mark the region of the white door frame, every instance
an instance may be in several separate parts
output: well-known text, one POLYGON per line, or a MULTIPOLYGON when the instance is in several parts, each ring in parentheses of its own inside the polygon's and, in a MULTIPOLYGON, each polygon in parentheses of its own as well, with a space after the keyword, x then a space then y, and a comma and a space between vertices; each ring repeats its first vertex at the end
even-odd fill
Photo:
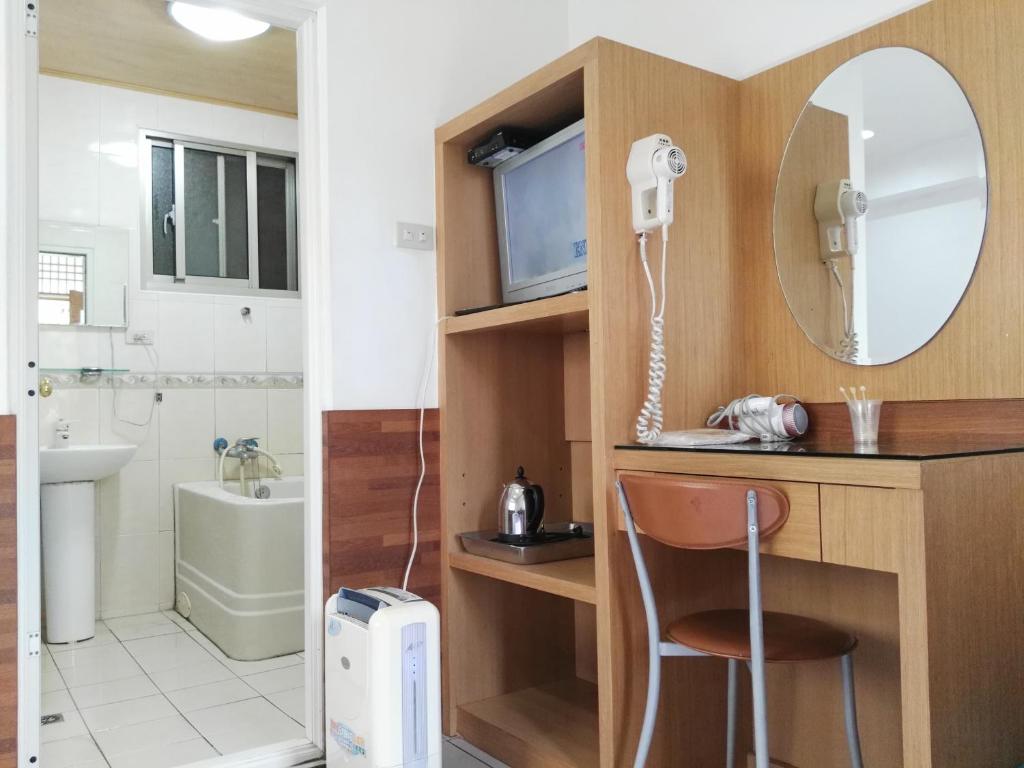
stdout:
MULTIPOLYGON (((11 412, 17 417, 18 703, 18 768, 35 768, 39 765, 40 665, 40 519, 39 515, 37 385, 38 326, 36 317, 38 198, 38 46, 32 17, 36 11, 45 12, 45 0, 18 0, 4 3, 0 25, 2 90, 0 138, 0 173, 6 183, 0 194, 0 234, 6 229, 6 276, 0 252, 0 296, 7 297, 6 325, 8 392, 0 394, 0 413, 5 394, 11 412)), ((284 768, 321 756, 324 748, 322 643, 323 631, 323 538, 322 412, 332 407, 333 383, 330 300, 330 260, 327 145, 327 0, 190 0, 199 3, 233 7, 244 13, 296 31, 298 60, 299 152, 298 168, 300 275, 303 314, 306 613, 305 630, 306 740, 298 740, 204 763, 206 767, 284 768)))

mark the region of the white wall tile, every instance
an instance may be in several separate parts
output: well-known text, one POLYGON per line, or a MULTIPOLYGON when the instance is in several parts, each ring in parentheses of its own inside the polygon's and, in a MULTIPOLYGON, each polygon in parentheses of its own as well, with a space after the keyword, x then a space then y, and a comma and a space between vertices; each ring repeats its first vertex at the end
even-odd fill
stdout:
POLYGON ((215 351, 214 328, 214 306, 211 299, 184 299, 163 294, 159 303, 159 349, 161 370, 167 372, 210 372, 214 370, 215 351))
POLYGON ((101 571, 102 614, 104 618, 158 611, 158 533, 137 535, 117 536, 104 547, 101 571))
POLYGON ((303 390, 299 389, 267 390, 268 449, 276 454, 281 453, 301 453, 303 449, 303 390))
MULTIPOLYGON (((161 459, 160 466, 159 526, 161 531, 173 531, 175 519, 174 514, 174 484, 193 481, 212 480, 216 478, 216 458, 188 459, 166 459, 161 459)), ((214 455, 211 450, 210 457, 214 455)))
POLYGON ((265 372, 267 368, 267 309, 264 301, 254 297, 227 297, 217 296, 215 307, 215 371, 220 372, 265 372), (249 308, 249 315, 242 314, 245 307, 249 308))
POLYGON ((272 305, 267 308, 267 370, 274 372, 297 372, 302 370, 302 323, 301 306, 296 302, 294 306, 272 305))
POLYGON ((104 367, 109 366, 110 354, 107 330, 90 328, 59 329, 55 326, 41 326, 39 333, 40 368, 65 368, 104 367))
POLYGON ((267 390, 257 389, 217 389, 216 394, 216 436, 226 438, 231 445, 239 438, 255 437, 259 439, 262 447, 267 444, 268 430, 267 417, 267 390))
POLYGON ((101 151, 105 153, 115 153, 127 157, 131 155, 128 145, 134 147, 137 143, 137 133, 140 128, 156 128, 158 96, 140 91, 106 86, 99 86, 100 108, 100 133, 101 151))
POLYGON ((212 446, 215 428, 214 391, 209 389, 168 389, 163 392, 163 402, 158 406, 161 410, 160 455, 162 460, 186 458, 214 458, 212 446))
POLYGON ((304 476, 304 454, 275 454, 282 469, 283 476, 292 476, 299 477, 304 476))
POLYGON ((65 445, 99 444, 99 389, 83 388, 61 388, 57 387, 49 398, 39 398, 39 437, 40 445, 46 447, 55 447, 54 429, 58 420, 68 421, 70 425, 70 438, 65 445))
POLYGON ((269 149, 274 149, 291 152, 298 152, 298 123, 296 119, 272 115, 266 115, 261 118, 264 130, 262 145, 269 149))
POLYGON ((131 461, 117 474, 99 481, 98 485, 103 528, 105 535, 105 540, 114 535, 143 534, 157 533, 158 527, 158 503, 159 469, 157 461, 131 461))
POLYGON ((98 202, 98 221, 101 226, 117 227, 133 231, 132 237, 138 237, 137 231, 140 226, 140 202, 138 169, 134 162, 129 165, 124 155, 101 153, 98 158, 98 173, 100 196, 98 202))
POLYGON ((159 458, 159 409, 154 402, 156 393, 151 389, 133 389, 121 388, 116 390, 106 388, 99 390, 99 443, 104 444, 136 444, 138 448, 133 458, 134 461, 155 460, 159 458), (138 426, 144 424, 149 420, 148 426, 138 426))
POLYGON ((155 373, 155 363, 159 362, 159 304, 157 300, 138 298, 130 295, 128 314, 128 330, 113 330, 113 354, 111 367, 128 369, 136 373, 155 373), (151 346, 127 344, 128 334, 144 331, 152 334, 155 344, 151 346))
POLYGON ((243 144, 253 146, 261 146, 264 138, 264 115, 247 110, 214 105, 212 138, 222 141, 243 144))
POLYGON ((173 531, 162 531, 159 535, 159 552, 158 597, 161 610, 173 608, 175 600, 175 570, 174 566, 175 548, 175 536, 173 531))
POLYGON ((162 96, 157 96, 157 126, 160 130, 184 134, 201 138, 216 138, 208 135, 210 128, 214 125, 215 115, 214 105, 201 102, 162 96))
POLYGON ((100 106, 98 86, 62 78, 40 77, 39 110, 39 217, 44 220, 97 224, 99 216, 99 140, 100 106))

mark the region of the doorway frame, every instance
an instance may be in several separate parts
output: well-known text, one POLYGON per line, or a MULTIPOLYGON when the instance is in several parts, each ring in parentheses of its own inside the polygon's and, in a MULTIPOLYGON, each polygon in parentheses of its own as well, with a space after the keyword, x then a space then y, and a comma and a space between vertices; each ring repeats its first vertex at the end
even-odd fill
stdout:
MULTIPOLYGON (((0 349, 6 346, 7 392, 0 392, 0 412, 10 411, 17 419, 17 538, 18 768, 38 766, 41 683, 41 553, 38 471, 38 326, 36 314, 38 215, 38 14, 45 11, 45 0, 22 0, 3 4, 0 31, 6 55, 1 64, 0 136, 6 145, 0 149, 0 174, 6 183, 0 194, 0 232, 5 233, 6 260, 0 253, 0 296, 7 298, 6 324, 0 319, 0 349)), ((219 768, 287 768, 324 755, 323 704, 323 455, 322 412, 333 407, 333 372, 330 302, 331 292, 328 151, 328 91, 327 0, 189 0, 193 3, 231 8, 296 32, 299 148, 298 173, 299 219, 303 344, 305 619, 306 740, 298 739, 204 763, 219 768)))

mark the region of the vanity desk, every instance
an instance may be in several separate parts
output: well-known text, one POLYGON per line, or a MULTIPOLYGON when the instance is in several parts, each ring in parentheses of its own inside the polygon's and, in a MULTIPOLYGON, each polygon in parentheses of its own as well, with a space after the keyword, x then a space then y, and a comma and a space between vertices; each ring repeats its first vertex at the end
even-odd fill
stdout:
MULTIPOLYGON (((771 444, 762 443, 681 449, 616 446, 613 461, 615 470, 681 474, 706 478, 747 478, 779 488, 791 501, 790 519, 763 547, 766 609, 795 611, 834 622, 860 636, 856 680, 865 764, 892 766, 1013 766, 1023 758, 1024 722, 1024 524, 1024 437, 950 435, 882 439, 877 446, 857 448, 844 436, 771 444)), ((841 713, 830 708, 836 691, 815 686, 839 684, 830 666, 801 676, 803 670, 769 669, 768 694, 772 756, 797 766, 822 765, 822 748, 828 749, 829 765, 843 765, 841 713)), ((743 577, 742 564, 733 560, 731 569, 743 577)), ((663 709, 660 717, 673 724, 673 714, 663 709)), ((743 589, 730 581, 732 599, 743 589)), ((619 531, 625 530, 621 514, 617 515, 619 531)), ((687 589, 681 578, 672 589, 687 589)))

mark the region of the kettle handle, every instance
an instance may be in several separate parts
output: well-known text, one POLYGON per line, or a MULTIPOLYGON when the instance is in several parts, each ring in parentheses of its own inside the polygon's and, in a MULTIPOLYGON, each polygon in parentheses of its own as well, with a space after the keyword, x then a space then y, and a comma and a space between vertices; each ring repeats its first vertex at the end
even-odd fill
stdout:
POLYGON ((538 485, 531 485, 525 491, 525 496, 527 500, 527 506, 528 528, 534 529, 538 528, 543 519, 544 509, 544 496, 542 487, 538 485))

